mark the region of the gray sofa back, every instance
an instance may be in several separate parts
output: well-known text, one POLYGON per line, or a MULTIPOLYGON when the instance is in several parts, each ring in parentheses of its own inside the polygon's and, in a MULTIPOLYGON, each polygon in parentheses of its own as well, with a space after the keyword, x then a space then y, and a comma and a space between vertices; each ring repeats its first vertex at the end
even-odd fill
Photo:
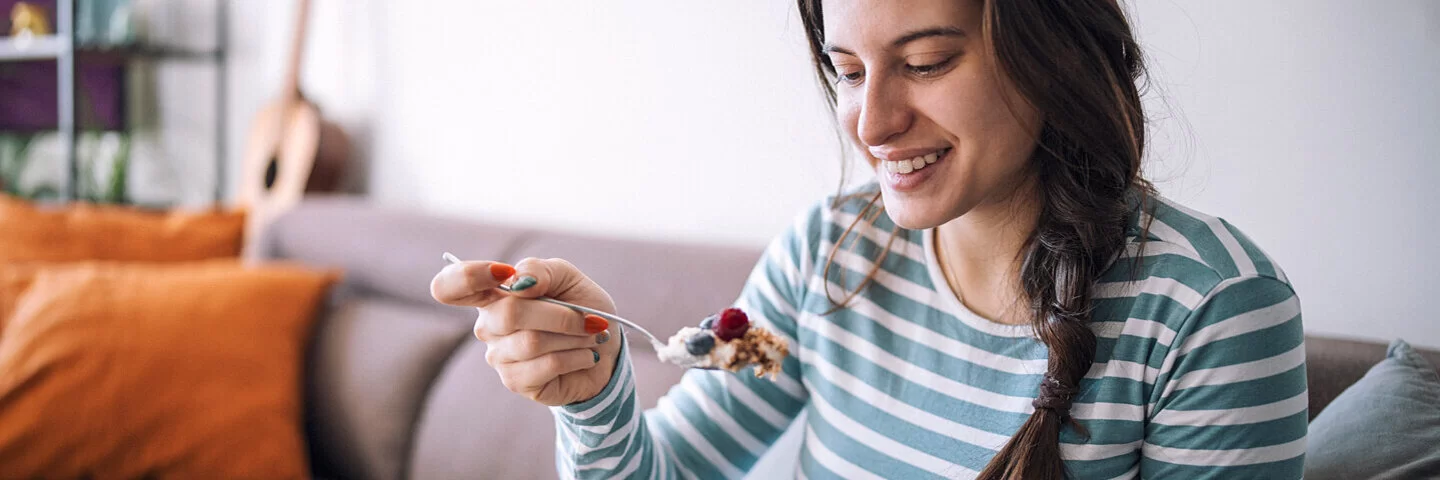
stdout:
MULTIPOLYGON (((260 242, 260 256, 344 269, 346 276, 317 327, 306 370, 307 432, 315 476, 358 479, 553 478, 553 426, 548 410, 508 392, 484 360, 484 346, 470 335, 475 311, 439 305, 429 296, 428 282, 443 265, 440 254, 447 250, 462 258, 514 262, 529 256, 567 258, 610 291, 622 315, 643 322, 655 332, 673 332, 731 304, 757 258, 760 250, 620 240, 453 219, 373 206, 360 199, 332 197, 309 199, 274 223, 260 242)), ((1384 356, 1385 345, 1314 337, 1307 339, 1312 417, 1384 356)), ((653 355, 634 355, 641 404, 647 409, 678 380, 682 371, 659 363, 653 355)), ((1425 352, 1434 364, 1440 365, 1440 352, 1425 352)), ((630 342, 636 349, 649 350, 648 342, 630 342)))

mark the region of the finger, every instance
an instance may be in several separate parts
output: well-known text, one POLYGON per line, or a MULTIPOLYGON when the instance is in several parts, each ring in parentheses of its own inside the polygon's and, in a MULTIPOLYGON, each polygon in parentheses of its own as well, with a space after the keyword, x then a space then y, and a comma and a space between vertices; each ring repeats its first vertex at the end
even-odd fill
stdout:
POLYGON ((567 307, 545 302, 510 297, 501 299, 481 310, 481 319, 477 319, 477 337, 485 340, 489 337, 499 338, 519 331, 536 330, 574 336, 591 336, 609 328, 608 321, 598 316, 583 314, 567 307))
MULTIPOLYGON (((512 293, 523 298, 532 298, 543 296, 558 298, 565 297, 567 292, 587 278, 572 264, 565 260, 556 258, 549 259, 527 258, 516 264, 516 279, 512 287, 512 293)), ((585 306, 595 308, 591 304, 585 306)))
POLYGON ((537 394, 549 383, 562 375, 593 367, 598 363, 599 352, 589 349, 575 349, 549 353, 533 359, 517 362, 499 364, 496 368, 507 388, 517 393, 531 395, 537 394))
POLYGON ((494 288, 515 274, 514 267, 500 262, 476 261, 449 265, 444 268, 432 279, 431 288, 432 297, 443 304, 481 307, 489 304, 499 297, 494 288))
POLYGON ((610 339, 608 332, 580 337, 536 330, 522 330, 509 335, 495 339, 491 343, 492 349, 496 350, 493 361, 497 363, 512 363, 532 360, 550 353, 595 347, 610 339))
MULTIPOLYGON (((572 264, 564 259, 555 258, 547 259, 527 258, 516 264, 516 279, 511 288, 511 294, 524 298, 534 298, 542 295, 575 304, 613 313, 613 302, 605 292, 572 264)), ((534 325, 522 324, 517 328, 532 328, 568 334, 594 334, 608 329, 608 321, 598 316, 586 315, 579 324, 567 322, 560 324, 544 323, 534 325)))

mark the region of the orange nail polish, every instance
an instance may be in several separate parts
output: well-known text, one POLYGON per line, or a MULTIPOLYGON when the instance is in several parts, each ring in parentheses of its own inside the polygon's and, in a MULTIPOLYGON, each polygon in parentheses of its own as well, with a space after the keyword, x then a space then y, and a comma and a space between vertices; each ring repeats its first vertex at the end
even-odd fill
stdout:
POLYGON ((502 281, 509 278, 515 274, 516 270, 512 266, 501 263, 492 263, 489 268, 491 274, 494 279, 498 281, 502 281))
POLYGON ((591 314, 584 317, 585 323, 585 331, 590 334, 595 334, 607 330, 609 322, 605 319, 596 315, 591 314))

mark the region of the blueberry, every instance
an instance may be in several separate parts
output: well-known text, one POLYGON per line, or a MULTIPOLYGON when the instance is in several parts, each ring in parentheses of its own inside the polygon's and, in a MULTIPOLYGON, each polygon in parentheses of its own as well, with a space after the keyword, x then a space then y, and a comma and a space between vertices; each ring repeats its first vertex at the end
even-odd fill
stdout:
POLYGON ((719 319, 719 315, 712 315, 701 321, 699 328, 706 330, 712 329, 714 322, 719 319))
POLYGON ((699 356, 708 354, 714 348, 715 342, 715 338, 709 332, 705 332, 698 335, 693 336, 686 341, 686 347, 688 352, 693 355, 699 356))

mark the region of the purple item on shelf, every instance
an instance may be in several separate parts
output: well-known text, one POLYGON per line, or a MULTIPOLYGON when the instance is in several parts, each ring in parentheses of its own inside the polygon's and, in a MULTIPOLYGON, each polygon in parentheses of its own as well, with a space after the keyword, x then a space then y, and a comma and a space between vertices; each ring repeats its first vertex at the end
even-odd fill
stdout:
MULTIPOLYGON (((58 127, 57 92, 57 66, 55 61, 26 61, 0 64, 0 131, 26 131, 53 130, 58 127)), ((113 65, 77 65, 76 91, 77 113, 77 128, 103 128, 107 130, 124 129, 124 67, 113 65)))
MULTIPOLYGON (((57 63, 51 59, 17 62, 0 62, 0 131, 34 131, 53 130, 58 127, 57 94, 57 63)), ((123 129, 125 116, 125 68, 123 64, 105 63, 89 64, 77 60, 76 75, 77 128, 103 128, 109 130, 123 129)), ((0 35, 9 35, 9 14, 18 0, 0 0, 0 14, 5 19, 0 24, 5 27, 0 35)), ((38 0, 28 2, 40 6, 49 14, 51 26, 55 26, 55 0, 38 0)))

